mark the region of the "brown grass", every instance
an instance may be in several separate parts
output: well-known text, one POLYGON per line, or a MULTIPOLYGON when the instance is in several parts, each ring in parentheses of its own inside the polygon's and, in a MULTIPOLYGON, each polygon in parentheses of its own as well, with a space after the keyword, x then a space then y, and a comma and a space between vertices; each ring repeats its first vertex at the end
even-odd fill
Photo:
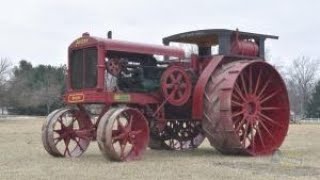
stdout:
POLYGON ((96 142, 93 142, 87 151, 82 157, 73 159, 59 158, 55 158, 48 155, 42 147, 40 136, 43 118, 35 118, 28 120, 0 120, 0 179, 107 179, 172 179, 176 180, 183 179, 286 179, 320 179, 320 124, 308 125, 291 125, 288 136, 281 148, 281 156, 256 157, 254 158, 250 157, 228 156, 222 155, 209 145, 207 141, 196 150, 192 151, 177 152, 171 151, 158 151, 148 150, 142 160, 133 162, 125 163, 112 162, 104 158, 99 151, 96 142))

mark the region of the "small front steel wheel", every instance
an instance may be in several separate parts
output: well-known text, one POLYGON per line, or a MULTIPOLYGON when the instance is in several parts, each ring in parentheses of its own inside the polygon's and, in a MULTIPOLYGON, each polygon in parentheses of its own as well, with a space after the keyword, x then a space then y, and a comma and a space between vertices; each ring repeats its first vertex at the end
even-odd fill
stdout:
POLYGON ((57 157, 77 157, 81 155, 85 152, 88 147, 92 137, 92 125, 90 119, 86 113, 76 109, 66 108, 56 110, 49 114, 44 123, 42 129, 42 139, 43 145, 46 151, 51 155, 57 157))
POLYGON ((108 158, 112 160, 121 161, 128 161, 132 160, 139 159, 146 149, 149 141, 149 130, 148 126, 147 121, 141 112, 135 109, 126 107, 120 108, 112 108, 102 117, 98 126, 97 135, 97 139, 101 152, 108 158))

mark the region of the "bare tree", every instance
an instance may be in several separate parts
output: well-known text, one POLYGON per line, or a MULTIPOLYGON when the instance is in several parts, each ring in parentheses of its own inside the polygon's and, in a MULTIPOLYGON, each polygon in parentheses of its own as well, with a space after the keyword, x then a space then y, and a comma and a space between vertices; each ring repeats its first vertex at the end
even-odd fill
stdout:
POLYGON ((287 85, 289 93, 291 107, 295 112, 296 113, 303 115, 305 112, 305 106, 310 96, 316 80, 319 66, 319 60, 310 58, 310 57, 303 56, 298 58, 294 59, 287 73, 287 85))
POLYGON ((6 81, 7 77, 8 74, 10 70, 12 65, 10 61, 6 58, 1 58, 0 61, 0 83, 2 84, 6 81))
POLYGON ((11 63, 7 58, 0 58, 0 103, 1 113, 2 115, 4 113, 3 109, 4 111, 5 106, 7 106, 8 99, 7 92, 7 86, 8 76, 10 72, 12 64, 11 63))

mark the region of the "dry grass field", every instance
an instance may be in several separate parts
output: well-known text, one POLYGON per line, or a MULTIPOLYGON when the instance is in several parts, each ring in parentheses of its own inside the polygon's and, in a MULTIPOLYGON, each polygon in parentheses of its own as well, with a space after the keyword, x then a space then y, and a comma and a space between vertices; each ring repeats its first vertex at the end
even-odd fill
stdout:
POLYGON ((26 120, 17 119, 13 120, 8 119, 0 120, 0 179, 56 179, 139 179, 143 180, 156 179, 172 179, 176 180, 185 179, 279 179, 320 179, 320 124, 291 125, 288 136, 281 148, 281 152, 274 156, 262 157, 250 157, 228 156, 222 155, 212 148, 207 141, 196 150, 180 152, 168 151, 160 151, 148 150, 142 160, 133 162, 124 163, 112 162, 106 159, 101 155, 97 146, 96 142, 93 142, 87 151, 82 157, 73 159, 58 158, 54 158, 48 155, 42 147, 40 135, 43 118, 35 118, 26 120))

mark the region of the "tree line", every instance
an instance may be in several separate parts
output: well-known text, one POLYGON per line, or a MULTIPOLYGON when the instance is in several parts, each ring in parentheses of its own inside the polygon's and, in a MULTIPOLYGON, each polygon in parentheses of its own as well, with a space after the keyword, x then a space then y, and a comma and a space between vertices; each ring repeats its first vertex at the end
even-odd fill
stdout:
POLYGON ((66 66, 62 65, 57 67, 49 65, 40 65, 34 66, 29 62, 25 60, 21 60, 17 66, 11 66, 9 59, 2 58, 0 61, 0 105, 2 110, 5 109, 11 114, 30 115, 47 115, 51 111, 62 106, 63 105, 62 96, 65 89, 65 82, 66 66))
MULTIPOLYGON (((58 66, 42 65, 33 66, 32 63, 22 59, 17 66, 13 66, 7 58, 0 58, 0 106, 2 110, 7 109, 11 114, 32 115, 46 115, 55 109, 63 106, 62 96, 64 92, 66 83, 65 84, 66 71, 67 69, 65 65, 58 66)), ((291 112, 302 117, 320 117, 320 91, 319 60, 312 58, 303 56, 297 58, 290 62, 290 64, 280 68, 275 66, 282 76, 286 84, 289 96, 291 112)))

